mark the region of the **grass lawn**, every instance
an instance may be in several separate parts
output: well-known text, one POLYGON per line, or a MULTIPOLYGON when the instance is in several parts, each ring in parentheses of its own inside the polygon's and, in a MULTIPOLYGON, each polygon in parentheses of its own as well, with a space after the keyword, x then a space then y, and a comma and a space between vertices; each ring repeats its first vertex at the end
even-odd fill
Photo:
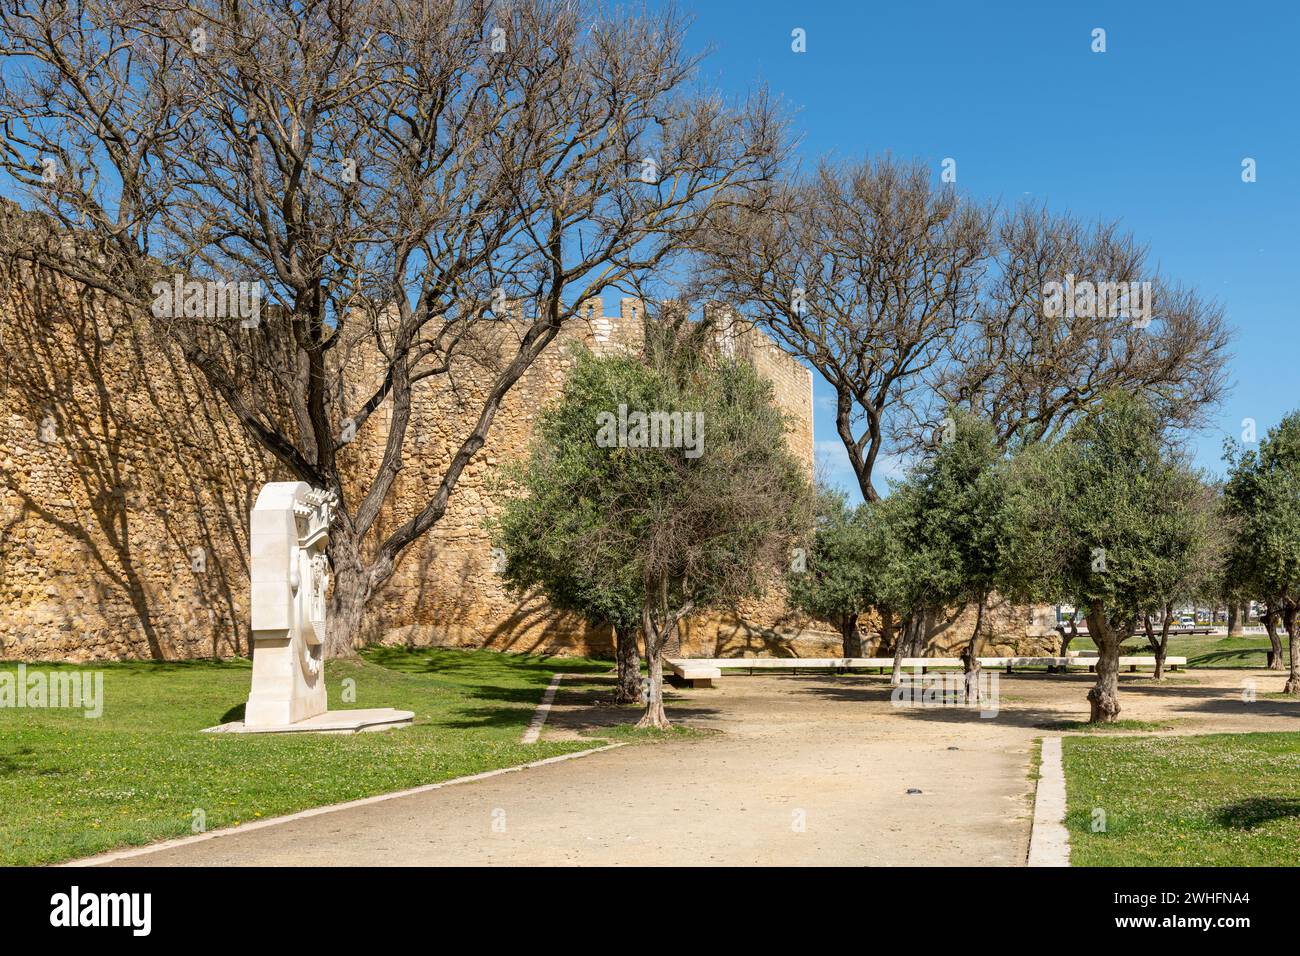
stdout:
POLYGON ((1058 732, 1085 733, 1115 733, 1141 731, 1158 731, 1172 729, 1174 721, 1165 721, 1157 722, 1125 719, 1121 719, 1108 723, 1094 723, 1084 720, 1073 720, 1064 719, 1036 725, 1040 729, 1058 732))
MULTIPOLYGON (((1233 638, 1215 634, 1185 635, 1171 635, 1169 639, 1168 655, 1188 657, 1188 667, 1230 668, 1265 668, 1267 663, 1267 653, 1271 648, 1267 635, 1262 633, 1233 638)), ((1152 653, 1144 635, 1139 635, 1126 641, 1121 650, 1122 655, 1148 655, 1152 653)), ((1095 644, 1083 634, 1070 643, 1070 650, 1096 650, 1095 644)), ((1286 638, 1283 634, 1283 654, 1286 654, 1286 638)))
POLYGON ((1300 733, 1254 733, 1180 737, 1063 737, 1063 762, 1066 780, 1072 865, 1086 866, 1294 866, 1300 862, 1300 733), (1094 807, 1105 811, 1105 832, 1092 832, 1094 807))
MULTIPOLYGON (((85 719, 81 711, 0 708, 0 864, 42 864, 191 833, 199 810, 209 830, 322 805, 391 791, 599 746, 603 741, 520 744, 519 740, 554 672, 606 673, 613 665, 579 658, 549 658, 462 650, 373 648, 359 661, 327 663, 329 705, 336 709, 390 706, 415 712, 415 725, 405 729, 352 735, 244 735, 200 733, 200 729, 241 717, 252 674, 249 661, 103 664, 103 714, 98 719, 85 719), (355 680, 355 702, 341 702, 344 679, 355 680)), ((28 665, 28 673, 72 668, 58 665, 28 665)))

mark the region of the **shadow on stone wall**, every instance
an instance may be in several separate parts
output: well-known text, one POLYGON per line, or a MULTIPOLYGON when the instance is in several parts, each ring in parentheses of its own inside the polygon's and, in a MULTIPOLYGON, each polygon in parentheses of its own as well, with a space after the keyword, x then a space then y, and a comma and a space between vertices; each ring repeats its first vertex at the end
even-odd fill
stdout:
POLYGON ((535 654, 571 654, 612 659, 614 652, 612 628, 591 626, 576 614, 554 610, 537 591, 519 597, 497 587, 490 599, 483 590, 484 567, 475 557, 476 551, 448 548, 422 547, 408 552, 393 581, 378 597, 368 623, 369 635, 382 643, 409 646, 481 647, 501 651, 535 654))
POLYGON ((180 357, 150 339, 148 329, 102 307, 103 296, 91 290, 74 290, 48 276, 37 282, 11 263, 6 276, 13 291, 2 312, 3 379, 0 390, 6 433, 0 441, 0 493, 3 497, 0 543, 0 591, 6 611, 0 630, 0 656, 145 657, 156 659, 245 653, 248 566, 245 523, 256 481, 243 437, 233 434, 180 357))

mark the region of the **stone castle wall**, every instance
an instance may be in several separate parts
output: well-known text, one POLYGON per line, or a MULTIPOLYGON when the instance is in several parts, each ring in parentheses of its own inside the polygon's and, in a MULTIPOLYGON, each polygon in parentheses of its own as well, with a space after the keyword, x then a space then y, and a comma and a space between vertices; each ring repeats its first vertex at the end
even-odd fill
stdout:
POLYGON ((239 655, 247 653, 248 516, 258 487, 271 476, 261 455, 178 354, 155 343, 96 294, 51 281, 38 283, 12 268, 0 281, 0 659, 97 660, 239 655))
MULTIPOLYGON (((175 349, 92 293, 50 281, 35 281, 11 269, 0 284, 0 659, 58 660, 173 659, 248 653, 248 514, 261 483, 288 478, 249 438, 175 349)), ((644 334, 642 302, 626 298, 612 315, 593 299, 507 395, 487 440, 458 483, 442 521, 402 555, 391 582, 372 601, 368 640, 601 656, 612 653, 611 634, 551 609, 537 595, 512 595, 493 571, 487 520, 496 515, 503 492, 501 466, 526 456, 538 413, 559 391, 579 342, 597 351, 640 349, 644 334)), ((380 532, 406 521, 432 495, 451 456, 471 428, 488 385, 517 342, 518 322, 482 322, 446 377, 431 378, 417 388, 404 461, 380 532)), ((779 581, 763 598, 729 612, 695 615, 685 624, 681 652, 690 656, 838 655, 838 634, 787 609, 779 581)), ((790 417, 790 448, 812 471, 812 375, 758 331, 744 328, 725 333, 719 347, 751 362, 773 385, 777 401, 790 417)), ((387 408, 380 408, 340 455, 344 468, 363 476, 374 469, 387 429, 387 408)), ((1022 610, 989 614, 1002 647, 1026 651, 1038 630, 1022 610)), ((359 405, 378 371, 362 349, 349 350, 350 404, 359 405)), ((930 640, 937 653, 969 635, 973 620, 960 619, 930 640)))
MULTIPOLYGON (((636 299, 622 299, 617 313, 607 314, 598 300, 582 304, 579 321, 538 359, 504 401, 485 446, 458 485, 443 519, 402 557, 391 581, 375 601, 371 624, 378 640, 411 645, 484 646, 501 650, 611 655, 612 635, 607 628, 592 628, 575 615, 555 612, 537 595, 513 595, 493 572, 490 536, 485 524, 498 513, 501 496, 500 465, 527 457, 537 416, 548 400, 557 394, 574 360, 573 346, 579 342, 596 352, 639 351, 644 341, 644 305, 636 299)), ((469 349, 480 361, 452 376, 452 387, 424 391, 416 398, 411 456, 396 485, 397 506, 386 518, 395 524, 405 520, 424 502, 421 492, 435 486, 451 454, 470 429, 465 410, 476 408, 492 372, 488 359, 497 349, 481 346, 469 349)), ((805 652, 838 643, 838 637, 787 610, 780 582, 774 582, 764 597, 732 612, 695 615, 686 627, 681 652, 696 655, 774 652, 793 644, 805 652)), ((750 328, 730 329, 721 347, 750 362, 773 384, 775 400, 790 418, 790 449, 811 473, 813 457, 811 373, 778 349, 766 336, 750 328)), ((498 333, 502 354, 514 344, 504 326, 488 325, 483 334, 498 333)))
MULTIPOLYGON (((94 292, 10 269, 0 280, 0 659, 97 660, 241 655, 247 653, 247 514, 262 482, 287 478, 242 430, 180 353, 94 292)), ((493 572, 486 520, 497 512, 501 465, 526 456, 538 411, 557 394, 579 341, 595 350, 638 349, 643 339, 642 303, 628 299, 611 316, 594 300, 508 394, 485 445, 461 477, 442 522, 403 554, 393 579, 372 603, 368 639, 563 653, 609 653, 612 636, 552 610, 539 597, 511 595, 493 572)), ((455 449, 468 432, 488 384, 517 341, 516 323, 486 322, 445 381, 418 389, 405 460, 390 507, 380 519, 381 532, 400 524, 428 499, 455 449)), ((806 463, 812 460, 811 375, 750 329, 736 334, 733 346, 772 379, 778 400, 791 417, 790 447, 806 463)), ((688 645, 709 653, 730 646, 763 647, 760 637, 787 623, 782 593, 775 591, 739 613, 693 620, 688 645)), ((342 460, 360 476, 373 469, 387 428, 386 408, 365 423, 342 460)), ((353 404, 360 404, 374 373, 361 352, 353 354, 353 404)))

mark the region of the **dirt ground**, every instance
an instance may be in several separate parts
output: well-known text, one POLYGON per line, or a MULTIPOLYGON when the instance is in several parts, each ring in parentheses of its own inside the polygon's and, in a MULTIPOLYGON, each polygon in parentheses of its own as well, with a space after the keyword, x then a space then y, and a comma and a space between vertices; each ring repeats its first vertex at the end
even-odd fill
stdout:
MULTIPOLYGON (((860 675, 774 674, 765 676, 725 676, 715 689, 678 689, 671 694, 670 717, 703 733, 652 743, 637 743, 558 763, 116 860, 116 865, 749 865, 1022 865, 1026 856, 1032 810, 1031 752, 1035 738, 1062 731, 1061 722, 1086 719, 1090 675, 998 675, 999 710, 991 719, 965 708, 895 706, 884 677, 860 675)), ((1163 687, 1141 673, 1121 676, 1121 718, 1161 723, 1170 734, 1299 729, 1300 703, 1268 696, 1280 692, 1285 675, 1268 671, 1199 670, 1176 672, 1163 687)), ((634 710, 599 704, 610 685, 588 680, 562 686, 544 732, 547 738, 586 735, 635 719, 634 710)))

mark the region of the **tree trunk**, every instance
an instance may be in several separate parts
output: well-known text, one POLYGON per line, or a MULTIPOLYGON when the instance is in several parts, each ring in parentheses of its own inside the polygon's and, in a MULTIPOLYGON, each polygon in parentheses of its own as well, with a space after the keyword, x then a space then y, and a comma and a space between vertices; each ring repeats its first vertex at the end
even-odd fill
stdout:
MULTIPOLYGON (((646 697, 646 709, 636 727, 653 727, 657 730, 668 730, 668 715, 663 708, 663 647, 667 643, 669 627, 660 625, 654 618, 648 605, 641 612, 641 635, 646 645, 646 670, 650 671, 650 693, 646 697)), ((668 619, 664 608, 664 620, 668 619)))
POLYGON ((881 620, 881 650, 893 647, 894 635, 895 628, 893 618, 892 610, 888 608, 880 608, 881 620))
POLYGON ((1282 693, 1294 696, 1300 696, 1300 622, 1297 618, 1297 608, 1293 602, 1287 601, 1283 609, 1283 621, 1287 631, 1289 650, 1289 675, 1282 693))
POLYGON ((1270 641, 1272 653, 1268 665, 1269 669, 1281 671, 1285 669, 1283 662, 1282 643, 1277 628, 1277 616, 1272 606, 1268 605, 1265 609, 1263 617, 1266 630, 1270 641))
POLYGON ((1143 613, 1143 620, 1144 628, 1149 647, 1154 653, 1158 653, 1159 649, 1159 643, 1156 638, 1154 632, 1152 619, 1150 613, 1143 613))
POLYGON ((1070 643, 1078 636, 1077 621, 1077 609, 1071 616, 1068 622, 1068 631, 1064 628, 1061 629, 1061 641, 1060 652, 1058 656, 1063 657, 1067 656, 1070 643))
POLYGON ((1242 635, 1244 627, 1244 622, 1239 613, 1240 609, 1238 604, 1234 602, 1230 602, 1228 606, 1227 637, 1238 637, 1242 635))
POLYGON ((328 603, 326 636, 324 654, 327 659, 351 658, 356 656, 356 646, 361 634, 367 603, 373 590, 373 575, 359 561, 356 548, 341 535, 331 535, 329 549, 332 577, 328 603))
POLYGON ((615 626, 614 633, 616 647, 617 679, 616 702, 622 704, 639 702, 641 693, 640 666, 640 658, 637 639, 637 629, 632 626, 615 626))
POLYGON ((930 609, 923 609, 915 615, 913 625, 909 656, 916 657, 924 656, 925 641, 928 635, 931 613, 930 609))
POLYGON ((1164 677, 1169 635, 1173 621, 1173 607, 1171 603, 1165 605, 1161 634, 1155 650, 1155 670, 1154 679, 1158 681, 1164 677))
POLYGON ((978 673, 980 669, 979 654, 981 643, 981 629, 985 605, 987 599, 985 595, 980 595, 977 604, 977 617, 972 635, 967 646, 963 651, 962 656, 967 699, 968 703, 979 703, 979 692, 978 673))
POLYGON ((890 686, 897 687, 901 685, 902 667, 902 661, 906 649, 910 643, 914 619, 918 616, 914 612, 905 616, 902 622, 902 629, 895 644, 894 655, 890 686))
POLYGON ((862 642, 857 625, 859 616, 855 613, 844 615, 841 621, 842 645, 842 656, 846 658, 858 658, 863 656, 862 642))
POLYGON ((1120 712, 1118 697, 1118 659, 1123 635, 1111 627, 1099 602, 1095 603, 1089 610, 1086 616, 1090 636, 1099 649, 1096 661, 1096 684, 1087 696, 1091 706, 1090 723, 1110 723, 1116 720, 1120 712))
MULTIPOLYGON (((663 667, 662 644, 662 639, 654 642, 654 650, 647 650, 647 660, 649 675, 649 691, 646 702, 646 710, 635 727, 642 728, 667 729, 671 726, 666 714, 663 702, 663 667)), ((647 641, 648 648, 652 642, 647 641)))

